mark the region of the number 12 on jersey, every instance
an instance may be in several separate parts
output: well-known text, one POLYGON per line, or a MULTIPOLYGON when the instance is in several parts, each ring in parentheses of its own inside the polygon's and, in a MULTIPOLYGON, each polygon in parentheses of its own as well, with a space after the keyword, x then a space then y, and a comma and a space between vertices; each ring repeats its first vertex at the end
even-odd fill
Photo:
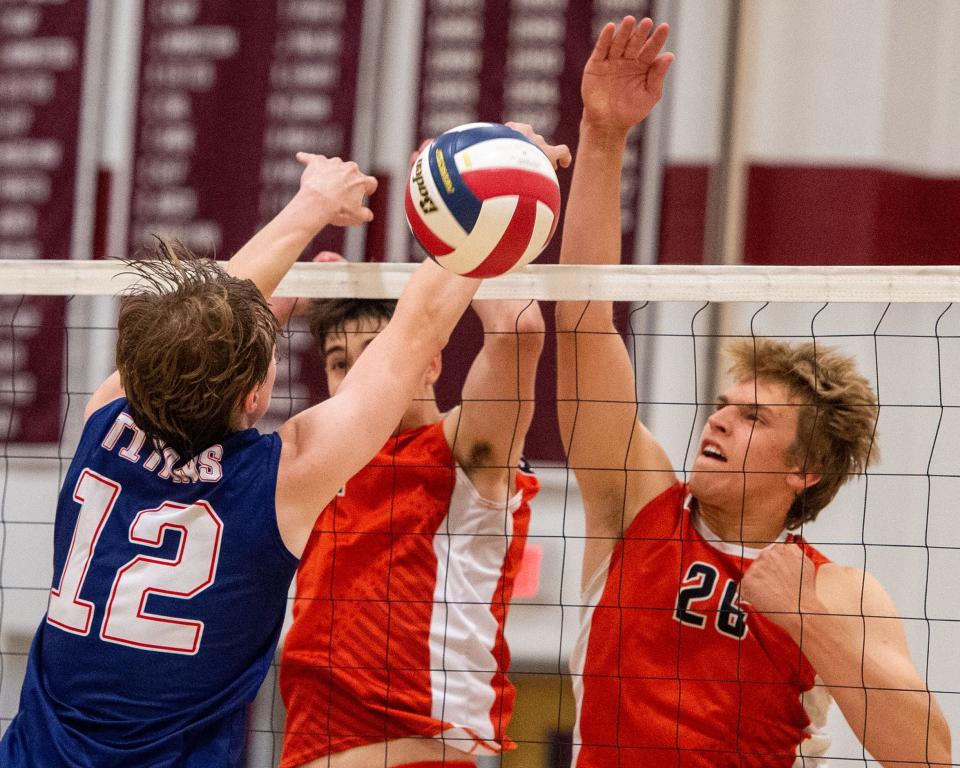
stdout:
MULTIPOLYGON (((188 600, 209 587, 215 579, 224 524, 206 501, 198 501, 188 505, 167 501, 154 508, 142 510, 135 515, 128 532, 130 544, 159 548, 168 533, 180 532, 176 554, 169 559, 137 554, 116 570, 105 608, 99 636, 104 641, 153 651, 193 655, 199 651, 204 626, 202 621, 186 620, 146 612, 145 607, 150 594, 188 600)), ((59 584, 51 589, 46 622, 82 637, 90 633, 95 603, 79 598, 102 533, 122 491, 119 484, 89 469, 83 469, 72 496, 81 506, 59 584)))

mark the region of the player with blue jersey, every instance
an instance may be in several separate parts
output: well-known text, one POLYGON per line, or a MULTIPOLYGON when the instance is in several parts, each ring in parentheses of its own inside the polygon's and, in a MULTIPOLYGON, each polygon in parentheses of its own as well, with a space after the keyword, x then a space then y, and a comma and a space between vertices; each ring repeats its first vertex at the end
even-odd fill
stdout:
POLYGON ((376 180, 340 159, 299 154, 305 169, 295 198, 222 268, 214 262, 193 257, 178 246, 158 242, 155 259, 132 264, 144 280, 120 302, 116 372, 95 392, 87 408, 82 436, 60 493, 54 531, 54 573, 48 609, 32 644, 19 710, 0 743, 0 764, 9 768, 235 766, 240 762, 245 738, 245 713, 270 667, 281 626, 290 582, 318 512, 385 442, 406 409, 430 360, 439 352, 479 284, 427 262, 411 278, 391 322, 369 346, 377 348, 355 365, 334 397, 289 419, 275 434, 262 435, 253 427, 267 410, 276 373, 275 347, 278 325, 266 301, 306 245, 326 225, 348 226, 373 218, 363 199, 375 190, 376 180))

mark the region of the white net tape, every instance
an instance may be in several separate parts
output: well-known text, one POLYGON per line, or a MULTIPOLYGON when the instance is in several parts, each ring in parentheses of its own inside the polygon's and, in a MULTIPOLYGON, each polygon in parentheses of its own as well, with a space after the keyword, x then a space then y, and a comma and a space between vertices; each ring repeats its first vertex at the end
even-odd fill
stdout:
MULTIPOLYGON (((633 265, 584 267, 556 265, 531 265, 510 274, 484 282, 478 298, 524 298, 546 300, 596 299, 617 301, 808 302, 950 302, 960 300, 960 267, 798 267, 633 265)), ((0 261, 0 294, 45 295, 98 295, 118 293, 133 281, 121 263, 109 261, 0 261)), ((396 298, 416 264, 322 264, 302 263, 295 265, 276 291, 276 296, 396 298)))

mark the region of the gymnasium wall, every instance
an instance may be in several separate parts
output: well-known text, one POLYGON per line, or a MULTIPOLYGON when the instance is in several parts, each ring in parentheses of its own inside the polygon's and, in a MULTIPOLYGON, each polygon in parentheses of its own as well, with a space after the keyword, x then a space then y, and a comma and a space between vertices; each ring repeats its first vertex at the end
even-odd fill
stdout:
MULTIPOLYGON (((960 56, 954 42, 960 23, 960 5, 950 0, 916 0, 908 3, 873 0, 779 0, 775 3, 741 2, 741 38, 738 50, 742 67, 737 131, 746 177, 744 262, 760 264, 956 264, 960 250, 960 56)), ((720 153, 718 106, 721 98, 727 3, 722 0, 678 0, 671 5, 676 27, 673 41, 678 54, 670 92, 660 260, 665 263, 699 263, 703 257, 703 230, 709 174, 720 153)))

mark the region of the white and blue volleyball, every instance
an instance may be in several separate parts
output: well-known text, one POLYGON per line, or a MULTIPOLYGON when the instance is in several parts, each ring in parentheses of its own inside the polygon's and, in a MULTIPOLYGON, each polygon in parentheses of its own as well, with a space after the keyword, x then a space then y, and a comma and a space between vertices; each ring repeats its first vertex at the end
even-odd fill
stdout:
POLYGON ((544 152, 522 134, 504 125, 495 123, 471 123, 454 128, 439 136, 419 154, 412 168, 405 197, 405 210, 410 229, 427 254, 444 267, 458 274, 474 277, 493 277, 523 266, 537 257, 549 242, 556 228, 560 205, 560 192, 556 174, 544 152))

